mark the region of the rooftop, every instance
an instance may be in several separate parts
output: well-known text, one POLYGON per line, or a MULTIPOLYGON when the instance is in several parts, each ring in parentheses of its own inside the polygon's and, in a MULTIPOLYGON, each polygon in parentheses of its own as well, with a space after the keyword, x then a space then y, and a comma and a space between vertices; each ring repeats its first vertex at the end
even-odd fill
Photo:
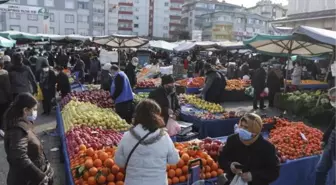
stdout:
POLYGON ((242 6, 240 6, 233 4, 227 3, 223 1, 224 2, 220 2, 216 0, 200 0, 192 2, 188 3, 186 3, 182 6, 186 6, 193 5, 199 3, 212 4, 219 5, 223 5, 230 6, 238 8, 242 8, 242 6))
POLYGON ((211 15, 223 13, 232 13, 244 15, 251 15, 259 17, 264 20, 271 20, 270 18, 257 14, 248 12, 246 11, 218 11, 216 12, 209 13, 200 15, 202 16, 211 15))
POLYGON ((273 22, 275 23, 277 22, 281 22, 293 20, 310 19, 314 19, 322 17, 336 17, 336 9, 329 9, 331 10, 326 10, 320 11, 310 12, 295 14, 291 14, 286 17, 282 17, 274 20, 273 22))
POLYGON ((252 9, 256 8, 260 6, 268 5, 272 5, 273 7, 275 6, 280 8, 284 10, 287 10, 287 7, 288 5, 283 6, 282 4, 276 4, 271 2, 273 1, 267 0, 262 0, 258 2, 257 3, 255 6, 247 8, 248 9, 252 9))

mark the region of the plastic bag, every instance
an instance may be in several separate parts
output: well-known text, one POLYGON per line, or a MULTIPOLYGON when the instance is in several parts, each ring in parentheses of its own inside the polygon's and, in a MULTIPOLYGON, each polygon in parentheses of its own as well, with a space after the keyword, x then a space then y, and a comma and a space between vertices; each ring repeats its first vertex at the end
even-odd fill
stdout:
POLYGON ((259 95, 262 97, 267 97, 269 93, 269 89, 266 87, 262 93, 259 95))
POLYGON ((169 136, 174 136, 178 134, 181 130, 181 128, 179 124, 173 119, 169 118, 167 124, 166 128, 167 126, 169 136))
POLYGON ((43 100, 43 96, 42 91, 39 85, 37 85, 37 92, 38 90, 36 97, 36 98, 38 101, 42 101, 43 100))
POLYGON ((230 185, 248 185, 248 183, 243 181, 241 177, 237 175, 236 174, 234 178, 231 182, 230 185))

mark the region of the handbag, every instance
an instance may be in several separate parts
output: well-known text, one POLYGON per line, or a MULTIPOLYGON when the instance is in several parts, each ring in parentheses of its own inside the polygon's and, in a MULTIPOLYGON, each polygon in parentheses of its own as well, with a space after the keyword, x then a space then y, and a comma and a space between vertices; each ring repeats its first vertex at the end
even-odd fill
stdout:
POLYGON ((149 136, 152 132, 148 132, 147 134, 140 139, 132 149, 129 154, 126 161, 124 169, 125 173, 131 156, 140 143, 149 136))

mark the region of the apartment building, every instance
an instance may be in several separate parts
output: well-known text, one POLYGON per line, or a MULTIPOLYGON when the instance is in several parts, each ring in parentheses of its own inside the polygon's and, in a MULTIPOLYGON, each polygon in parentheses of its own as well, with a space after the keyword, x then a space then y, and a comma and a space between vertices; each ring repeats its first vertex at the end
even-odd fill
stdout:
POLYGON ((252 13, 261 15, 262 16, 267 17, 271 19, 274 19, 286 16, 287 10, 282 4, 275 4, 270 0, 261 0, 254 6, 246 9, 252 13))

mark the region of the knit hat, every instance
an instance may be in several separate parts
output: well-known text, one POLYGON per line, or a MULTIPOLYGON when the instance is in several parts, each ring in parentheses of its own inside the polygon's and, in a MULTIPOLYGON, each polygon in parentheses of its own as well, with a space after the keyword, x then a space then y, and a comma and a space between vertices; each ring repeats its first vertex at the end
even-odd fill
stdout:
POLYGON ((161 84, 164 85, 170 84, 175 82, 174 78, 170 75, 165 75, 161 77, 162 81, 161 84))

